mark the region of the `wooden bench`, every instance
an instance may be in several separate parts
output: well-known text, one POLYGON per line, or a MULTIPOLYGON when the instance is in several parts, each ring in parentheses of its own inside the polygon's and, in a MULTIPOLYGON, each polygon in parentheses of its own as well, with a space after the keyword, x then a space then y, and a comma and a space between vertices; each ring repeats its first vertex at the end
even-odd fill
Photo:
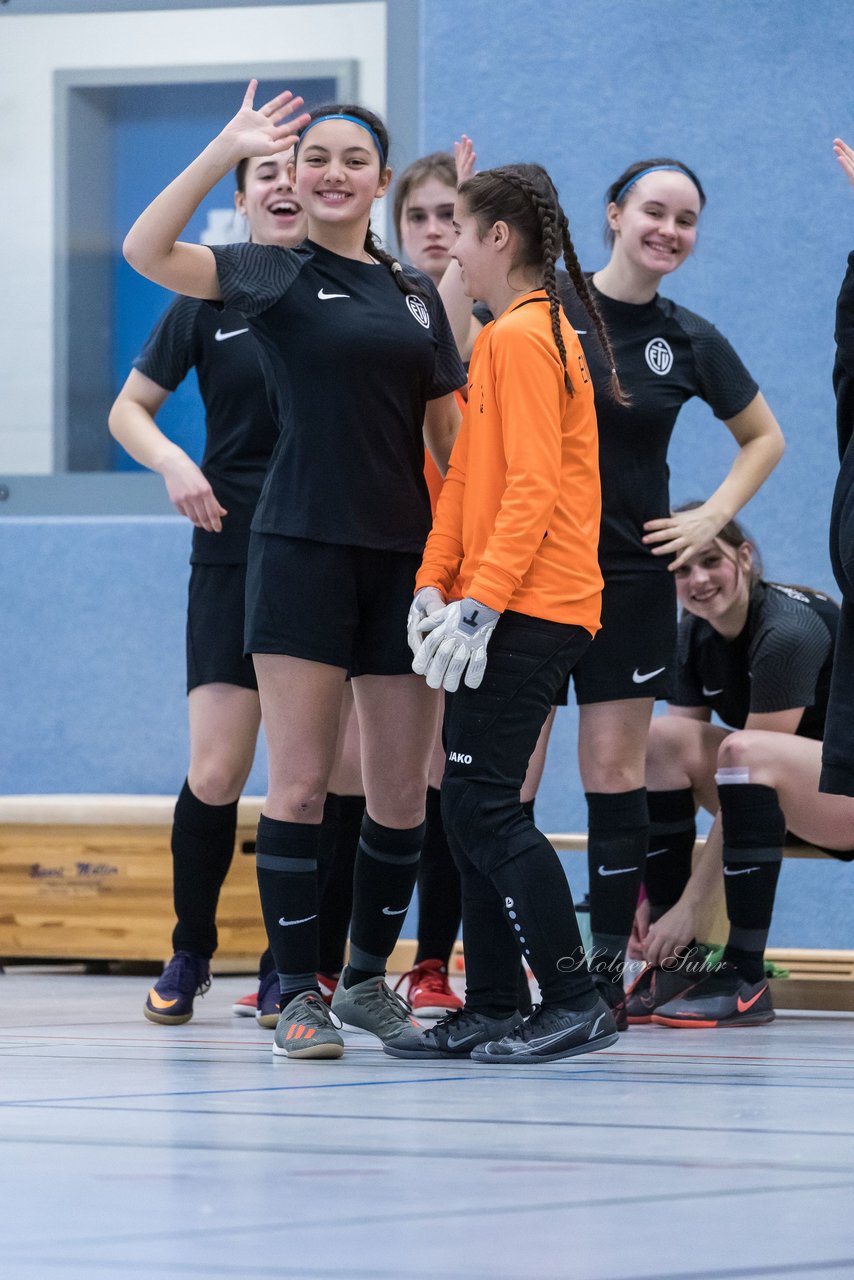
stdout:
MULTIPOLYGON (((174 797, 101 795, 0 796, 0 959, 161 961, 170 954, 173 923, 170 836, 174 797)), ((253 972, 266 943, 260 911, 252 850, 263 797, 243 797, 239 804, 235 856, 221 895, 218 916, 219 947, 213 968, 220 971, 253 972)), ((854 951, 770 949, 767 957, 791 972, 791 978, 772 983, 776 1007, 854 1010, 854 951)), ((699 931, 704 940, 723 943, 727 930, 722 889, 720 899, 710 905, 699 931)), ((390 970, 400 973, 413 966, 416 942, 402 938, 391 959, 390 970)), ((586 852, 587 840, 584 834, 559 833, 548 836, 557 851, 586 852)), ((819 858, 827 856, 807 845, 786 848, 786 857, 819 858)), ((463 972, 462 948, 457 944, 455 971, 463 972)))

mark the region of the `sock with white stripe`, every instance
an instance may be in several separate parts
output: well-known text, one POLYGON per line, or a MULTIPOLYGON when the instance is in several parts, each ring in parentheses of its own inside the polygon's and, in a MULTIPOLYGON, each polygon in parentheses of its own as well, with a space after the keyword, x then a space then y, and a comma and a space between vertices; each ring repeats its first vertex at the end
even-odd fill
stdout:
POLYGON ((622 984, 626 951, 643 879, 649 833, 649 822, 646 788, 620 793, 587 793, 589 831, 588 836, 588 860, 590 887, 590 920, 593 949, 591 971, 602 973, 613 982, 622 984))
POLYGON ((283 996, 291 996, 306 990, 318 990, 316 975, 318 964, 318 890, 317 861, 321 829, 320 824, 303 824, 272 819, 262 814, 259 820, 256 843, 256 868, 263 916, 283 996))
POLYGON ((425 826, 423 822, 411 829, 393 829, 375 822, 366 811, 363 818, 354 874, 354 890, 349 963, 342 976, 345 989, 376 975, 385 973, 387 961, 397 942, 411 899, 416 880, 425 826))

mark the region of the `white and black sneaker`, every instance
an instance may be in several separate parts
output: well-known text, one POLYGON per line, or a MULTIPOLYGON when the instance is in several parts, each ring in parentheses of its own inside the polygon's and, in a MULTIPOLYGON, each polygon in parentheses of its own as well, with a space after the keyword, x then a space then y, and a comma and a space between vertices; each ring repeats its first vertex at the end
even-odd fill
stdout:
POLYGON ((384 1052, 392 1056, 417 1059, 466 1059, 470 1057, 474 1048, 487 1042, 500 1039, 522 1024, 522 1017, 518 1012, 507 1018, 497 1019, 463 1008, 450 1013, 430 1028, 408 1032, 383 1045, 384 1052))
POLYGON ((475 1047, 470 1054, 473 1061, 494 1065, 519 1064, 556 1061, 608 1047, 616 1043, 619 1037, 613 1012, 600 997, 596 996, 595 1001, 588 1010, 557 1006, 536 1006, 532 1015, 508 1034, 475 1047))

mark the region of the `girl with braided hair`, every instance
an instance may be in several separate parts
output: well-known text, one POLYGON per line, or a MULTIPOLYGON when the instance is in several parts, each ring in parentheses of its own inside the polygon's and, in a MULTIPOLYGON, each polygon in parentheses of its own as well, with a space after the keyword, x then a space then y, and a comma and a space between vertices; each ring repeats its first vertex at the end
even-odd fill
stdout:
POLYGON ((431 515, 423 470, 425 441, 444 470, 460 417, 453 393, 466 380, 435 285, 421 273, 404 269, 376 243, 369 226, 372 201, 385 195, 391 180, 386 129, 379 117, 357 105, 337 104, 291 119, 302 102, 286 92, 256 112, 253 81, 236 116, 202 153, 142 214, 124 242, 126 258, 143 274, 175 291, 220 302, 240 312, 255 338, 279 435, 252 524, 247 571, 245 650, 253 655, 268 746, 270 778, 256 846, 261 903, 282 997, 272 1052, 283 1057, 340 1058, 345 1045, 318 991, 317 856, 324 800, 335 751, 344 682, 349 670, 360 728, 366 809, 355 867, 350 960, 332 1000, 340 1021, 387 1040, 412 1027, 408 1006, 385 985, 384 972, 412 895, 422 837, 428 760, 437 716, 434 692, 411 674, 403 623, 431 515), (294 147, 290 178, 308 220, 308 238, 297 249, 251 244, 214 248, 180 243, 177 237, 198 203, 233 164, 245 156, 281 154, 294 147))
MULTIPOLYGON (((442 808, 448 839, 461 876, 467 980, 466 1005, 427 1031, 410 1031, 383 1046, 392 1057, 470 1058, 494 1064, 551 1061, 606 1047, 618 1038, 613 1016, 594 988, 585 960, 568 884, 556 853, 522 808, 520 791, 531 754, 559 686, 598 630, 602 582, 596 556, 601 508, 593 392, 581 347, 561 309, 555 286, 555 264, 561 253, 585 290, 556 191, 546 171, 535 165, 512 165, 479 174, 461 184, 455 208, 456 245, 453 250, 468 296, 484 300, 496 318, 479 334, 472 353, 467 406, 419 573, 408 623, 414 670, 447 691, 445 725, 447 764, 442 786, 442 808), (539 981, 543 1003, 524 1021, 516 1008, 520 951, 539 981)), ((589 318, 607 352, 608 337, 591 300, 589 318)))

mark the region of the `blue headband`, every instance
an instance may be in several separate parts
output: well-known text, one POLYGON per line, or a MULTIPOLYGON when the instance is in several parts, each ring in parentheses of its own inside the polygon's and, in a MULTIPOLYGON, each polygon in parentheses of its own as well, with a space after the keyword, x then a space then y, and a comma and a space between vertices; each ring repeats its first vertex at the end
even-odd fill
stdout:
POLYGON ((675 164, 663 164, 652 166, 642 170, 631 178, 622 186, 617 194, 614 198, 613 202, 619 204, 621 200, 629 189, 641 178, 651 173, 659 171, 666 171, 677 172, 693 181, 690 176, 681 165, 675 164))
POLYGON ((316 125, 322 122, 336 120, 345 120, 356 124, 369 133, 376 147, 383 167, 387 164, 386 154, 376 133, 365 121, 355 116, 341 113, 323 115, 315 118, 304 128, 296 145, 294 151, 296 158, 296 151, 308 132, 316 125))

